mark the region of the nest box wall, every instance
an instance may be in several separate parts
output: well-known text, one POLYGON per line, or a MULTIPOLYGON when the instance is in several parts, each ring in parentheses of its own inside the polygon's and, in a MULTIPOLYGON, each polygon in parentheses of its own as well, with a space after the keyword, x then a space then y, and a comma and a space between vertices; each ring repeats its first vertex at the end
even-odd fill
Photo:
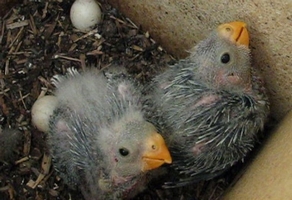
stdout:
POLYGON ((256 0, 252 1, 236 0, 229 0, 219 1, 213 0, 209 1, 201 0, 170 0, 148 1, 126 0, 110 0, 108 1, 138 25, 141 25, 144 31, 149 31, 150 35, 166 49, 170 53, 178 58, 183 58, 188 54, 187 50, 191 49, 197 42, 205 38, 207 34, 219 24, 231 21, 240 20, 247 22, 251 38, 251 46, 254 66, 261 71, 265 79, 271 101, 272 116, 279 121, 292 107, 292 11, 292 0, 275 1, 269 0, 256 0))

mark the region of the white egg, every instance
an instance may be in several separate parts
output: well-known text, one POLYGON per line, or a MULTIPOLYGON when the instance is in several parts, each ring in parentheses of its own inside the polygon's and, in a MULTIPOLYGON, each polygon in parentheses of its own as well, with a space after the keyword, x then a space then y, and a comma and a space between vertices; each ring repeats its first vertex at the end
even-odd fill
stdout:
POLYGON ((47 95, 36 100, 36 101, 32 107, 31 111, 32 121, 33 125, 35 125, 37 129, 44 132, 48 132, 49 128, 49 121, 50 117, 53 113, 53 112, 56 107, 57 103, 57 101, 56 97, 51 95, 47 95))
POLYGON ((72 23, 74 27, 80 30, 85 32, 89 31, 96 25, 101 21, 101 12, 100 8, 98 4, 95 0, 76 0, 73 4, 70 11, 70 18, 72 23))

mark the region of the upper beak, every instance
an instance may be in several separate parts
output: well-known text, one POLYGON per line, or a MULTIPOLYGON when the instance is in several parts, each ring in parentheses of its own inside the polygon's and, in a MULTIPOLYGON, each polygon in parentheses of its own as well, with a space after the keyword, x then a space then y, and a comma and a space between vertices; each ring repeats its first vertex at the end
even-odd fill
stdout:
POLYGON ((142 156, 143 162, 142 171, 146 171, 154 169, 159 167, 163 164, 166 163, 170 164, 172 161, 169 150, 166 146, 165 142, 161 135, 155 132, 148 138, 147 139, 146 144, 146 148, 144 153, 142 156))
POLYGON ((242 45, 249 46, 249 34, 246 27, 246 23, 238 21, 234 21, 229 23, 223 24, 218 27, 218 32, 223 36, 229 39, 237 44, 242 45))

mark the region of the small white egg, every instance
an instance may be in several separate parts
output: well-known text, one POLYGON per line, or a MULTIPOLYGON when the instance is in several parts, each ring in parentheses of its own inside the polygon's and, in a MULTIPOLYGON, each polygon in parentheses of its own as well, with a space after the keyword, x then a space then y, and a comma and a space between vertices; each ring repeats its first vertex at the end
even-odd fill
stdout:
POLYGON ((97 24, 101 21, 101 12, 100 8, 98 4, 95 0, 76 0, 73 4, 70 11, 70 18, 73 25, 73 26, 81 31, 87 32, 89 31, 97 24))
POLYGON ((44 132, 48 132, 49 128, 49 121, 50 117, 53 113, 54 109, 55 109, 57 104, 57 100, 55 96, 49 95, 47 95, 36 100, 36 101, 33 105, 31 111, 32 122, 34 126, 36 126, 37 129, 44 132))

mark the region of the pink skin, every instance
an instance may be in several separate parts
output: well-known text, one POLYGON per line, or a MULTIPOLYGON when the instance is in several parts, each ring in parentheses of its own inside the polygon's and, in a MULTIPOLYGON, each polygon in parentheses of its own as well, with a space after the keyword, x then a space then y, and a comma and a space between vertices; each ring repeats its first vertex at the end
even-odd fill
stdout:
POLYGON ((192 149, 193 152, 195 156, 200 154, 201 152, 202 154, 203 149, 204 151, 205 143, 201 142, 203 143, 199 143, 195 145, 192 149))
POLYGON ((215 82, 218 86, 227 85, 239 85, 243 84, 243 82, 242 78, 239 78, 241 77, 233 73, 229 74, 226 75, 226 70, 220 70, 219 69, 218 74, 215 78, 215 82))
POLYGON ((114 185, 124 184, 122 183, 129 181, 127 180, 131 179, 130 175, 129 177, 122 177, 116 176, 112 178, 114 179, 111 181, 115 184, 114 185))
POLYGON ((193 109, 200 106, 209 105, 218 101, 221 98, 217 95, 212 94, 208 95, 207 95, 201 98, 196 104, 192 106, 192 110, 193 109))
MULTIPOLYGON (((125 182, 130 181, 128 180, 132 179, 132 176, 123 177, 121 176, 113 175, 112 177, 112 181, 110 182, 114 183, 112 184, 116 186, 124 183, 125 182)), ((117 157, 115 156, 113 156, 114 163, 118 164, 118 162, 119 162, 117 157)))
POLYGON ((251 93, 252 91, 252 87, 251 80, 247 80, 242 78, 243 75, 235 73, 227 73, 226 70, 222 69, 218 71, 218 73, 214 78, 215 83, 217 86, 219 88, 223 86, 230 86, 236 88, 242 88, 245 93, 251 93))
MULTIPOLYGON (((208 105, 209 105, 219 100, 221 98, 217 95, 212 94, 205 96, 199 100, 196 104, 191 107, 194 108, 201 106, 208 105)), ((165 87, 170 83, 168 82, 163 84, 162 85, 161 83, 160 88, 165 89, 165 87)))

